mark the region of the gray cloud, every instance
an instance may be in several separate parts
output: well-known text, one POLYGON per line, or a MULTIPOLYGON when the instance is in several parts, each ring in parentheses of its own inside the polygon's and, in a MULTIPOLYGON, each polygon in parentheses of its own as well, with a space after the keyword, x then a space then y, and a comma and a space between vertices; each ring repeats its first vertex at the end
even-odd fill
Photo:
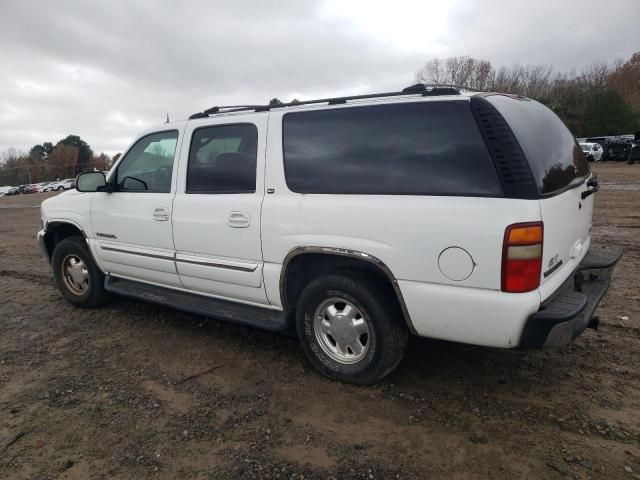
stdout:
POLYGON ((629 56, 640 44, 636 22, 640 8, 637 0, 616 1, 617 15, 603 15, 604 3, 592 1, 536 2, 516 0, 491 4, 457 0, 436 16, 434 7, 426 2, 407 3, 280 1, 116 1, 108 2, 8 0, 3 2, 0 29, 0 150, 11 146, 24 149, 46 140, 54 142, 71 132, 81 135, 96 151, 121 152, 138 131, 163 120, 166 113, 176 120, 214 104, 262 103, 275 96, 285 99, 396 89, 410 84, 417 69, 432 56, 471 54, 492 60, 496 64, 525 63, 550 63, 559 69, 578 68, 594 61, 629 56))

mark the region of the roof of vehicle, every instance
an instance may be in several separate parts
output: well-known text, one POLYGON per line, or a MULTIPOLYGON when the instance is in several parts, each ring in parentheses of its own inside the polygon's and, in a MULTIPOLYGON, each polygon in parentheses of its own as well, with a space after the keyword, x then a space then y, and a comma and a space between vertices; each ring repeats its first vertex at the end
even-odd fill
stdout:
POLYGON ((502 95, 522 99, 526 97, 504 93, 478 91, 469 87, 453 85, 437 85, 417 84, 406 88, 401 91, 319 99, 285 103, 273 106, 267 105, 243 105, 215 106, 193 114, 188 119, 168 122, 148 128, 138 134, 137 139, 152 133, 179 128, 187 122, 217 118, 240 117, 260 115, 267 115, 271 112, 287 112, 330 109, 348 106, 359 106, 401 103, 436 101, 467 101, 475 95, 502 95))
POLYGON ((240 112, 263 112, 277 109, 290 108, 298 109, 311 106, 320 105, 343 105, 354 102, 365 102, 370 101, 374 102, 380 99, 389 99, 392 101, 397 101, 399 97, 430 97, 453 96, 459 98, 463 91, 469 92, 474 90, 470 88, 456 85, 429 85, 420 83, 405 88, 401 91, 357 95, 316 99, 312 100, 296 101, 274 105, 239 105, 217 106, 208 108, 203 111, 192 114, 189 119, 207 118, 212 115, 216 115, 240 112))
POLYGON ((188 120, 192 120, 222 116, 230 116, 251 114, 274 111, 278 112, 323 109, 347 106, 359 106, 391 103, 442 100, 467 100, 472 96, 479 94, 485 94, 489 92, 481 92, 468 87, 453 85, 437 85, 415 84, 400 91, 348 96, 299 101, 274 105, 244 105, 214 106, 191 115, 188 120))

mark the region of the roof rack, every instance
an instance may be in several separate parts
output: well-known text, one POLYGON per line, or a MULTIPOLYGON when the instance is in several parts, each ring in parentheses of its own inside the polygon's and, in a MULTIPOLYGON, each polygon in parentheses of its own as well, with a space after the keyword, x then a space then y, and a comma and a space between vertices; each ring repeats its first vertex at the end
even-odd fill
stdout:
POLYGON ((191 115, 188 119, 194 119, 205 118, 211 115, 244 111, 253 111, 257 112, 266 111, 277 108, 325 103, 329 105, 345 104, 349 101, 354 100, 369 99, 407 95, 437 96, 446 95, 459 95, 461 90, 476 91, 468 87, 453 85, 419 84, 419 83, 405 88, 401 91, 338 97, 292 102, 275 105, 243 105, 215 106, 191 115))

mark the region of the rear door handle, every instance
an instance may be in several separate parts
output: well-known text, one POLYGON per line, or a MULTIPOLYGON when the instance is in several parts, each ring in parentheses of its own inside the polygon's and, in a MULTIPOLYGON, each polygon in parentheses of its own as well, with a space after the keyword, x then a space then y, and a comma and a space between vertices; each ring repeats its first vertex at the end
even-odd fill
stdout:
POLYGON ((228 219, 228 226, 235 228, 244 228, 249 227, 250 223, 250 216, 248 213, 235 211, 230 213, 228 219))
POLYGON ((169 219, 169 211, 167 208, 163 207, 155 207, 153 211, 153 215, 152 216, 155 221, 168 221, 169 219))

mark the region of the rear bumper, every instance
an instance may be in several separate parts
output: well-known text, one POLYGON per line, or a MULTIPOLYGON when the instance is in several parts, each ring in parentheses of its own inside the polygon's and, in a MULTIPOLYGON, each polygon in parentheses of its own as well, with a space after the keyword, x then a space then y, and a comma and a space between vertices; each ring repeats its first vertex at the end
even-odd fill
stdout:
POLYGON ((519 344, 520 348, 541 348, 562 346, 569 343, 583 332, 589 325, 593 317, 595 310, 609 288, 611 274, 622 253, 621 248, 592 245, 591 249, 584 258, 576 270, 558 290, 553 296, 543 303, 539 310, 528 317, 519 344))

